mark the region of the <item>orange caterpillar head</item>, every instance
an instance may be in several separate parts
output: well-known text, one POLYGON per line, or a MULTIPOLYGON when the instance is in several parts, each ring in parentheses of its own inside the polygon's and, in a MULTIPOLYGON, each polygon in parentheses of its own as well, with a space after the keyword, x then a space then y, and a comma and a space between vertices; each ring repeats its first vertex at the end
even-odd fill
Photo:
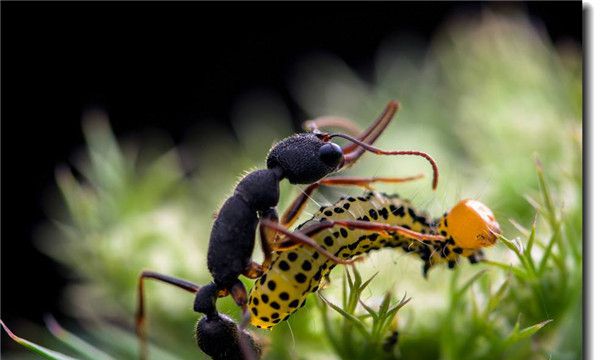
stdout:
POLYGON ((440 221, 440 230, 445 231, 449 237, 453 238, 457 246, 466 249, 478 249, 494 245, 497 239, 497 235, 501 232, 499 225, 490 209, 482 203, 477 200, 466 199, 461 201, 450 210, 440 221))

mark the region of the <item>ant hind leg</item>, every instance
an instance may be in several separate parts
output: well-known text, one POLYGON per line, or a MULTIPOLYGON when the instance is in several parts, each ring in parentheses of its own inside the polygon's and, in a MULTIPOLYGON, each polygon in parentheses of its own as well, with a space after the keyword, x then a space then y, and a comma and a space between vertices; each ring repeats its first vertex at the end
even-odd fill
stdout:
POLYGON ((144 279, 154 279, 183 289, 192 293, 196 293, 200 288, 199 286, 186 280, 176 278, 171 276, 158 273, 151 271, 143 271, 138 278, 138 285, 137 290, 138 296, 137 309, 135 319, 136 329, 136 333, 138 337, 140 346, 140 359, 148 359, 147 337, 145 325, 145 314, 144 291, 144 279))

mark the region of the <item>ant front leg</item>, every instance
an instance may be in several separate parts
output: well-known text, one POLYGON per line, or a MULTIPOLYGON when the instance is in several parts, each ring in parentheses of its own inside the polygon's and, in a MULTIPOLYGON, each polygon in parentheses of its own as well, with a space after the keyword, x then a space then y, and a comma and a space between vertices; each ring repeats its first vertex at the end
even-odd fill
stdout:
POLYGON ((154 279, 180 288, 192 293, 197 293, 200 288, 199 286, 189 281, 158 273, 151 271, 143 271, 138 278, 138 285, 137 289, 138 295, 138 300, 135 320, 136 328, 136 333, 138 337, 140 346, 140 359, 147 359, 148 357, 147 338, 145 326, 145 313, 144 290, 144 279, 154 279))
POLYGON ((395 233, 420 242, 427 240, 432 241, 443 241, 447 239, 441 235, 424 234, 399 226, 367 221, 357 220, 333 220, 331 221, 323 221, 310 226, 305 231, 311 234, 317 233, 317 232, 337 226, 344 227, 350 230, 358 229, 372 231, 382 233, 395 233))
POLYGON ((349 261, 338 261, 339 259, 329 253, 318 245, 313 245, 314 241, 310 237, 324 230, 332 228, 336 226, 346 228, 350 230, 358 229, 372 231, 384 234, 395 233, 420 242, 427 240, 432 241, 444 241, 445 237, 441 235, 424 234, 399 226, 360 220, 334 220, 330 221, 322 221, 303 228, 299 231, 291 232, 282 227, 280 224, 269 224, 283 233, 288 238, 277 244, 277 250, 286 250, 302 244, 307 245, 312 247, 337 263, 345 264, 349 261))
MULTIPOLYGON (((369 145, 373 144, 386 128, 392 119, 399 107, 399 103, 396 101, 390 101, 382 113, 357 139, 369 145)), ((344 166, 347 167, 351 166, 367 149, 358 146, 356 143, 350 143, 343 147, 342 148, 344 154, 345 162, 344 166)))
POLYGON ((347 134, 339 133, 332 134, 324 133, 315 133, 323 140, 328 141, 335 137, 340 137, 352 142, 342 147, 343 161, 340 168, 346 168, 350 167, 367 151, 380 155, 406 155, 419 156, 425 158, 431 165, 434 173, 432 185, 433 189, 436 189, 438 180, 438 169, 434 159, 426 153, 419 151, 409 150, 395 151, 397 150, 387 151, 371 146, 378 138, 386 128, 391 121, 399 106, 398 102, 394 101, 390 101, 382 113, 374 123, 357 138, 355 138, 347 134))
MULTIPOLYGON (((272 255, 273 249, 270 243, 274 243, 276 238, 276 233, 267 227, 263 226, 261 222, 259 228, 261 247, 264 257, 264 261, 260 264, 253 261, 250 261, 243 273, 243 275, 251 279, 259 278, 262 274, 268 270, 272 262, 272 255)), ((279 222, 276 210, 271 208, 261 214, 261 220, 266 220, 274 222, 279 222)))
MULTIPOLYGON (((361 132, 359 128, 355 123, 348 119, 334 116, 325 116, 304 122, 303 127, 307 130, 315 132, 320 132, 320 127, 335 127, 347 130, 350 134, 355 136, 359 140, 371 144, 378 138, 385 129, 393 117, 393 116, 399 107, 398 101, 390 101, 383 112, 365 131, 361 132)), ((358 145, 353 143, 350 143, 342 148, 344 154, 348 154, 356 149, 358 145)))
POLYGON ((323 179, 306 187, 294 200, 286 210, 282 217, 281 224, 288 228, 295 222, 307 204, 310 197, 320 186, 356 186, 371 190, 371 184, 376 183, 399 183, 411 181, 419 179, 423 177, 423 173, 418 175, 409 177, 333 177, 323 179))
POLYGON ((315 119, 305 121, 303 124, 303 129, 314 132, 320 132, 320 128, 325 127, 334 127, 346 130, 352 135, 359 137, 363 136, 359 127, 359 126, 352 121, 346 118, 334 116, 322 116, 315 119))
POLYGON ((285 236, 286 239, 282 242, 278 242, 274 247, 274 250, 285 251, 297 246, 302 245, 308 246, 314 249, 322 255, 326 257, 334 263, 348 265, 353 263, 357 260, 347 260, 341 259, 327 251, 320 245, 302 231, 296 231, 292 232, 280 223, 267 220, 261 220, 261 225, 273 230, 285 236))

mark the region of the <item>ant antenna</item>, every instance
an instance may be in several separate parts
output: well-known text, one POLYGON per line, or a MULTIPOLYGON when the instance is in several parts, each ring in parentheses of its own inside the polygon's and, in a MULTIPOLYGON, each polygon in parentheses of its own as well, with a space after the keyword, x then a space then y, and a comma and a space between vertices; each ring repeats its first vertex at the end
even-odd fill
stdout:
MULTIPOLYGON (((420 156, 424 158, 431 164, 433 171, 433 175, 432 188, 435 190, 437 187, 439 174, 437 165, 434 159, 428 154, 424 152, 411 150, 401 151, 395 150, 389 151, 380 149, 363 142, 349 135, 341 133, 336 133, 332 134, 327 134, 326 138, 340 137, 350 141, 356 144, 373 153, 380 155, 413 155, 420 156)), ((351 163, 354 159, 353 154, 344 154, 344 162, 348 162, 351 163)))

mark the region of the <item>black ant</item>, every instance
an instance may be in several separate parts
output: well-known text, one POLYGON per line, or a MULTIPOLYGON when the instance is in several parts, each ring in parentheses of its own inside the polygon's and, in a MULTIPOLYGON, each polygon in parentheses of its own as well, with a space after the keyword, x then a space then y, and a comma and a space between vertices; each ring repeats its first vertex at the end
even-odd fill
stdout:
POLYGON ((367 187, 374 182, 396 182, 407 181, 402 178, 373 178, 339 177, 328 179, 324 177, 354 164, 365 151, 383 155, 416 155, 426 158, 434 168, 433 189, 437 184, 438 173, 436 163, 428 154, 417 151, 384 151, 371 146, 388 125, 398 108, 398 103, 392 100, 376 121, 367 129, 356 137, 344 134, 331 134, 319 131, 319 127, 332 125, 352 131, 357 127, 347 119, 326 117, 307 122, 306 126, 310 132, 297 134, 282 140, 272 147, 267 157, 267 169, 253 171, 244 177, 237 185, 232 196, 227 199, 219 211, 211 231, 207 260, 208 268, 214 281, 202 287, 187 281, 150 271, 141 272, 138 282, 138 310, 136 314, 136 330, 140 339, 142 360, 147 357, 146 335, 144 325, 144 306, 143 289, 144 279, 155 279, 178 287, 195 294, 193 310, 206 315, 196 325, 196 339, 201 350, 215 359, 248 359, 260 357, 261 348, 245 329, 250 319, 247 303, 247 291, 238 277, 243 275, 251 279, 257 279, 270 267, 272 251, 283 251, 301 244, 308 245, 337 264, 349 264, 353 260, 343 260, 333 255, 320 246, 304 232, 288 230, 304 208, 310 195, 319 185, 350 185, 367 187), (311 184, 295 200, 285 212, 280 220, 275 208, 279 201, 279 182, 286 178, 291 184, 311 184), (230 294, 243 313, 242 320, 238 327, 231 319, 217 312, 216 299, 230 294), (261 265, 251 260, 255 241, 255 233, 258 226, 264 260, 261 265), (342 147, 330 141, 334 137, 343 138, 351 142, 342 147), (286 242, 276 242, 279 233, 286 237, 286 242))

